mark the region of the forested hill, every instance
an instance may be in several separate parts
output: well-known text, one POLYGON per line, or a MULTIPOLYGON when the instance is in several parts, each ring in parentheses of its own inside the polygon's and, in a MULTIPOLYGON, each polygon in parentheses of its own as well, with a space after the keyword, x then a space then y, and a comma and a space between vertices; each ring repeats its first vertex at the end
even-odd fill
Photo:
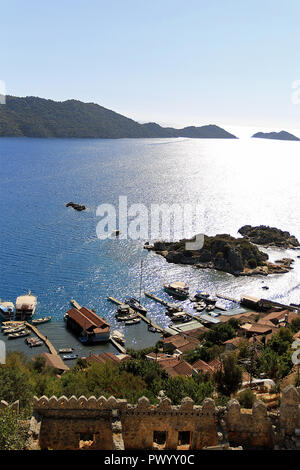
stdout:
POLYGON ((210 125, 199 127, 187 127, 183 129, 164 128, 154 123, 141 124, 137 122, 94 103, 85 103, 75 100, 61 102, 35 97, 20 97, 6 96, 6 104, 0 105, 0 136, 53 137, 104 138, 136 138, 159 137, 182 137, 205 138, 237 138, 218 126, 210 125))

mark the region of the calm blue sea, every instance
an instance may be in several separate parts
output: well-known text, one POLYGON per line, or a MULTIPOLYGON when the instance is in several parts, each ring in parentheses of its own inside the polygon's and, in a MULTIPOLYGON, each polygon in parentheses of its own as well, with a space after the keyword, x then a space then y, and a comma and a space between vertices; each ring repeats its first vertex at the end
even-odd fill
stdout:
MULTIPOLYGON (((104 203, 118 204, 119 195, 127 196, 128 204, 143 203, 150 208, 150 204, 199 203, 203 206, 203 231, 208 234, 229 233, 235 236, 243 224, 268 224, 287 230, 300 238, 299 200, 300 181, 299 174, 300 143, 296 142, 285 142, 254 139, 226 140, 176 139, 132 139, 110 140, 0 138, 1 197, 0 202, 0 299, 15 301, 16 297, 31 289, 38 297, 37 316, 52 315, 52 324, 42 326, 54 344, 62 347, 78 343, 64 328, 63 317, 69 306, 69 299, 74 298, 81 304, 92 308, 114 325, 115 307, 106 300, 109 294, 121 300, 126 296, 139 296, 140 262, 143 257, 143 288, 167 299, 161 288, 165 281, 183 280, 189 283, 192 291, 201 287, 213 294, 219 292, 235 296, 245 293, 291 302, 300 302, 299 278, 300 262, 295 251, 268 250, 271 259, 286 256, 295 258, 294 270, 287 274, 265 278, 235 278, 229 274, 211 271, 197 271, 193 268, 169 264, 161 257, 143 250, 143 241, 121 240, 98 240, 95 229, 100 218, 96 216, 97 206, 104 203), (87 206, 87 211, 77 212, 64 206, 70 200, 87 206), (268 291, 261 290, 264 283, 270 287, 268 291)), ((127 346, 142 347, 152 344, 159 338, 147 331, 145 324, 126 328, 127 346)), ((143 298, 149 309, 149 316, 165 327, 169 323, 162 306, 143 298)), ((9 343, 10 348, 19 349, 21 339, 9 343)), ((97 349, 113 348, 109 345, 97 349)))

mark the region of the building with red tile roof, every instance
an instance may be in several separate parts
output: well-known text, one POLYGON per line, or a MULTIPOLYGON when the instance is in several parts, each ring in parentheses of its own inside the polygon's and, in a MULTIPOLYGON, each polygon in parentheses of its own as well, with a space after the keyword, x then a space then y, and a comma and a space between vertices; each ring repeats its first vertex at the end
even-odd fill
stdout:
POLYGON ((207 363, 204 361, 200 359, 197 360, 197 361, 192 364, 193 369, 198 373, 201 372, 204 374, 207 373, 212 374, 214 373, 214 369, 207 363))
POLYGON ((101 318, 94 312, 90 310, 85 307, 81 307, 80 309, 73 307, 66 314, 66 319, 67 327, 71 329, 74 333, 85 338, 86 342, 104 342, 109 340, 110 336, 110 325, 106 321, 101 318))
POLYGON ((193 367, 187 362, 184 360, 176 359, 172 359, 170 360, 163 360, 159 362, 159 363, 163 369, 167 372, 169 376, 173 377, 178 376, 183 376, 188 377, 193 375, 194 373, 193 367))

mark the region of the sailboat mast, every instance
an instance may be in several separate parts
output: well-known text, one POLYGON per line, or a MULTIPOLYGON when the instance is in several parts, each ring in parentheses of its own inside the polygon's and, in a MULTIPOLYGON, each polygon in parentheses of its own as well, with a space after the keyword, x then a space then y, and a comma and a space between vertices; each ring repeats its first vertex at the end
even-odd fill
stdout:
POLYGON ((141 260, 141 264, 140 277, 140 287, 139 298, 139 302, 141 299, 142 283, 142 274, 143 260, 141 260))

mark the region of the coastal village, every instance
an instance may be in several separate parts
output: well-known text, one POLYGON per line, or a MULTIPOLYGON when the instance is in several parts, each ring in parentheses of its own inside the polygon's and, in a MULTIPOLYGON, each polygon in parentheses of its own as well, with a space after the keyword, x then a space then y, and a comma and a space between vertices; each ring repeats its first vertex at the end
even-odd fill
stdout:
MULTIPOLYGON (((63 381, 72 370, 88 371, 102 367, 132 374, 145 380, 150 371, 167 389, 156 387, 151 392, 151 403, 163 403, 165 399, 184 400, 185 390, 191 390, 198 407, 208 397, 213 398, 219 406, 228 405, 232 399, 237 400, 242 411, 247 414, 259 399, 268 413, 280 413, 283 392, 287 387, 300 386, 298 351, 300 347, 300 304, 287 305, 267 299, 254 297, 247 294, 238 299, 218 293, 214 295, 200 290, 190 293, 188 284, 179 280, 162 286, 170 301, 164 300, 149 292, 144 293, 150 301, 160 304, 171 321, 169 327, 164 328, 153 321, 150 313, 138 299, 129 297, 122 300, 111 297, 106 299, 116 305, 115 319, 127 328, 144 321, 150 334, 155 333, 161 337, 152 347, 139 351, 127 348, 124 336, 120 330, 111 331, 111 325, 94 311, 79 304, 75 299, 71 299, 71 307, 65 313, 65 327, 83 344, 91 345, 111 342, 117 352, 92 353, 79 357, 73 349, 67 346, 57 351, 50 340, 39 331, 39 325, 51 321, 51 317, 34 318, 38 299, 30 292, 17 298, 15 309, 13 302, 2 302, 0 306, 2 318, 2 333, 10 340, 24 338, 30 348, 44 344, 49 350, 33 357, 33 367, 56 372, 56 380, 63 381), (74 361, 71 369, 66 362, 70 360, 74 361), (190 308, 185 308, 188 300, 190 308)), ((233 442, 251 447, 251 443, 237 440, 226 441, 225 434, 219 433, 222 437, 218 442, 210 441, 216 446, 228 449, 233 442)), ((281 440, 279 446, 300 447, 297 430, 292 440, 281 440)), ((158 433, 151 445, 160 447, 162 436, 158 433)), ((191 435, 184 445, 190 448, 192 441, 191 435)), ((10 405, 2 400, 3 407, 10 405)), ((299 242, 293 239, 293 246, 299 242)), ((40 445, 35 441, 32 447, 40 445)), ((147 244, 146 249, 154 249, 147 244)), ((291 240, 289 233, 285 238, 291 240)))

